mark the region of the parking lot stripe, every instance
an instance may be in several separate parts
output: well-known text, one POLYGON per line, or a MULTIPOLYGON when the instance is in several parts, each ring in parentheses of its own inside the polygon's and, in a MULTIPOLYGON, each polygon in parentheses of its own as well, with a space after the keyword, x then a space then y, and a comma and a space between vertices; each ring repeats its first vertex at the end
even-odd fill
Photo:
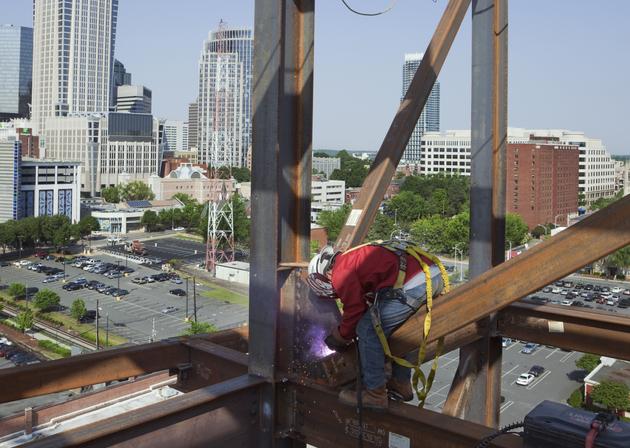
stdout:
POLYGON ((519 367, 519 365, 518 364, 513 367, 513 368, 508 371, 503 373, 502 376, 503 377, 504 377, 509 374, 513 372, 513 371, 519 367))
POLYGON ((565 355, 560 361, 561 363, 565 363, 575 352, 572 351, 565 355))
POLYGON ((548 354, 545 358, 546 359, 550 358, 550 357, 560 349, 557 348, 555 349, 548 354))
POLYGON ((500 408, 500 413, 502 413, 507 409, 514 404, 514 401, 511 401, 511 400, 507 402, 500 408))
POLYGON ((527 390, 531 390, 544 380, 551 372, 552 371, 548 370, 547 371, 533 382, 533 383, 526 387, 527 390))

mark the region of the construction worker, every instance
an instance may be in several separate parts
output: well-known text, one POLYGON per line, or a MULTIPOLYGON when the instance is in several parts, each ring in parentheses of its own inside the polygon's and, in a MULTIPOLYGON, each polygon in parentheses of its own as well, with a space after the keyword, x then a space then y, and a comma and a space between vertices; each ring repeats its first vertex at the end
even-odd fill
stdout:
MULTIPOLYGON (((308 283, 314 293, 324 298, 339 298, 343 305, 343 316, 341 324, 332 330, 325 342, 334 351, 344 351, 356 337, 361 363, 363 388, 362 393, 362 407, 380 410, 388 408, 388 393, 392 398, 408 401, 414 398, 410 380, 410 369, 394 363, 390 379, 386 383, 384 350, 373 324, 373 313, 379 316, 383 332, 387 338, 415 313, 426 301, 426 276, 417 260, 404 250, 408 243, 393 241, 383 243, 363 245, 342 253, 329 246, 325 247, 310 261, 308 283), (404 274, 404 282, 400 281, 401 269, 404 274), (403 287, 393 288, 397 283, 403 287)), ((434 297, 439 293, 443 285, 439 267, 425 257, 421 258, 429 267, 434 297)), ((349 405, 356 405, 358 399, 356 391, 342 390, 339 396, 340 401, 349 405)))

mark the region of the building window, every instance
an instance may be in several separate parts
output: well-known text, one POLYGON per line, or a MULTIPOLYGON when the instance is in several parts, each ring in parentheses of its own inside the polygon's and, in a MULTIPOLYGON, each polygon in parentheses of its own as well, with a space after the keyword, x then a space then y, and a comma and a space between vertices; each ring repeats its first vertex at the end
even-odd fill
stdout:
POLYGON ((67 216, 68 218, 72 219, 72 189, 61 189, 58 193, 58 214, 67 216))
POLYGON ((39 216, 43 216, 45 215, 52 216, 54 212, 53 211, 53 190, 41 190, 39 193, 39 216))

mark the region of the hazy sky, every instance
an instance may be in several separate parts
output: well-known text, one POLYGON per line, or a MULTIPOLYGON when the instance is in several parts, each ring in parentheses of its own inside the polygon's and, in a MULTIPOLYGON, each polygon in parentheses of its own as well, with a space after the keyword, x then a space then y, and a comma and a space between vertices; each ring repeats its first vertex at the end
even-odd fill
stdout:
MULTIPOLYGON (((630 3, 626 0, 591 1, 581 0, 513 0, 509 3, 510 29, 509 126, 582 130, 590 136, 602 139, 612 154, 630 153, 630 145, 624 135, 630 116, 630 89, 628 85, 630 70, 630 28, 626 20, 630 15, 630 3)), ((399 0, 391 12, 377 17, 361 17, 348 12, 339 0, 317 0, 316 9, 314 148, 377 150, 400 100, 402 62, 406 52, 423 52, 446 5, 447 0, 399 0)), ((153 90, 154 113, 162 118, 186 119, 186 105, 195 99, 198 79, 197 64, 203 41, 221 18, 231 26, 253 26, 253 0, 120 0, 116 56, 132 72, 134 83, 144 84, 153 90)), ((441 72, 441 130, 470 128, 470 17, 469 13, 441 72)), ((0 0, 1 22, 32 26, 32 0, 0 0)), ((354 7, 374 10, 386 7, 390 0, 348 0, 354 7)))

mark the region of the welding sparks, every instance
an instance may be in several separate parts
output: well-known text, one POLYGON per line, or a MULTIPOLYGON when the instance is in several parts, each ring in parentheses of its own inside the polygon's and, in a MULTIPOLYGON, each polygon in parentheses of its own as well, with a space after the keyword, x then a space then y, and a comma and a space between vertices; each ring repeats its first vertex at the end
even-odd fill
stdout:
POLYGON ((336 352, 331 349, 325 344, 324 340, 327 334, 323 328, 318 327, 314 327, 309 330, 307 335, 307 339, 310 343, 309 352, 310 357, 318 359, 324 358, 336 352))

